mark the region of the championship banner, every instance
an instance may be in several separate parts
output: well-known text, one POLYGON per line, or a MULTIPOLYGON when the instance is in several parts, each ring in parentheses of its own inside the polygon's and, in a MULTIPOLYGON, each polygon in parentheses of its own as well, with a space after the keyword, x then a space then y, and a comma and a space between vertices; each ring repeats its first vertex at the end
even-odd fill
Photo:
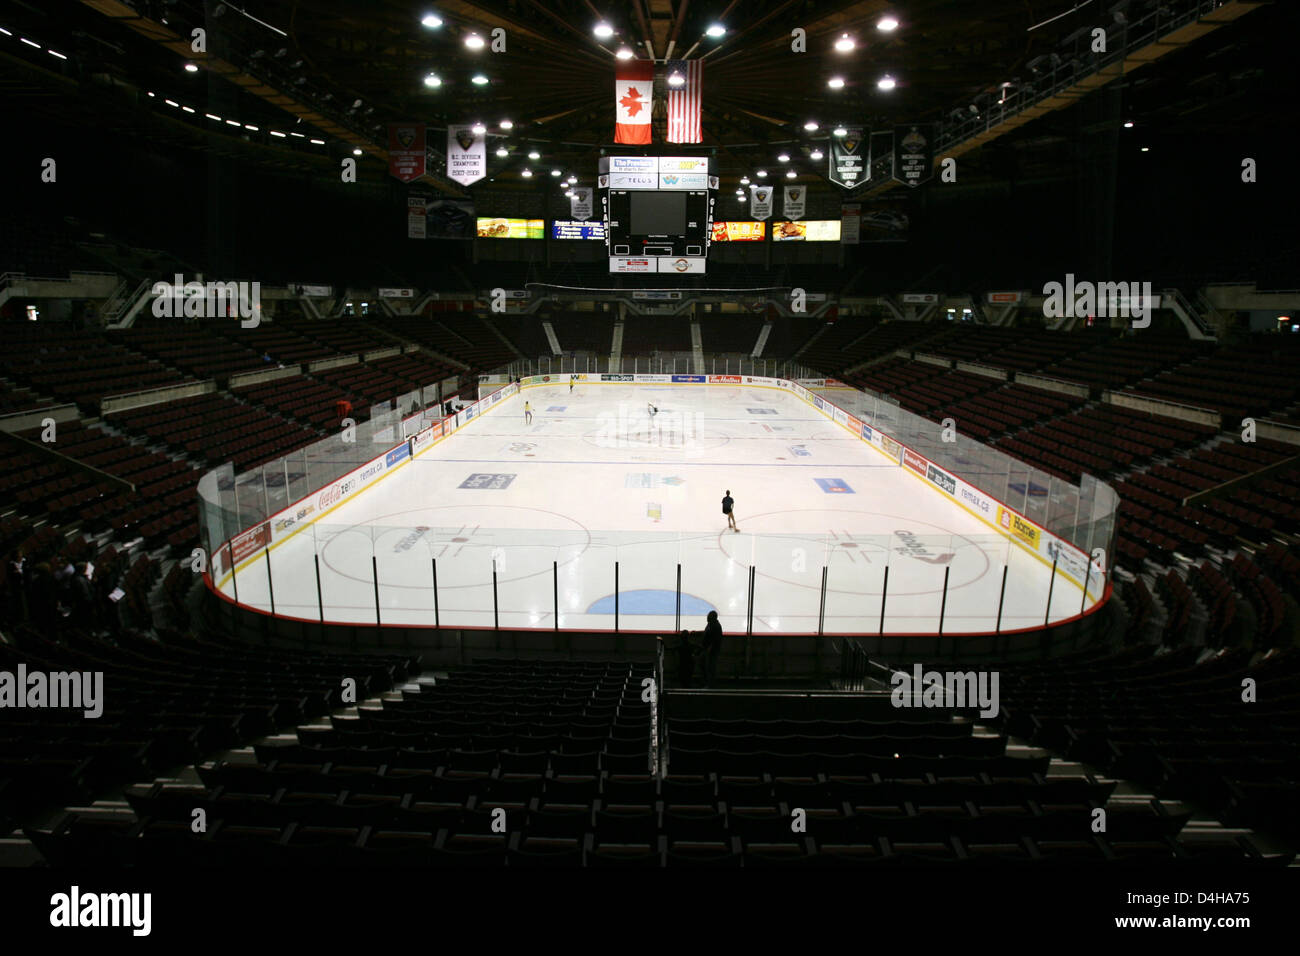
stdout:
POLYGON ((631 61, 617 65, 616 70, 615 93, 616 126, 614 142, 620 144, 644 145, 652 143, 651 112, 653 93, 653 64, 649 61, 631 61))
POLYGON ((841 211, 841 243, 846 244, 858 244, 860 240, 861 204, 842 204, 841 211))
POLYGON ((846 135, 842 137, 831 136, 828 153, 830 166, 829 180, 848 189, 854 189, 866 183, 870 177, 868 168, 869 158, 868 139, 862 128, 847 129, 846 135))
POLYGON ((932 174, 934 153, 933 144, 933 127, 927 124, 896 127, 894 134, 894 163, 893 178, 910 187, 915 187, 929 180, 932 174))
POLYGON ((421 124, 392 124, 388 126, 389 140, 388 146, 390 174, 404 183, 410 183, 426 174, 426 159, 425 126, 421 124))
POLYGON ((571 201, 571 219, 579 221, 588 221, 593 215, 593 191, 591 187, 573 187, 571 201))
POLYGON ((773 209, 772 194, 772 187, 766 186, 750 185, 751 203, 750 214, 752 219, 760 221, 767 220, 772 214, 773 209))
POLYGON ((448 129, 447 164, 447 174, 449 178, 462 185, 469 185, 486 176, 486 151, 485 134, 475 134, 471 125, 450 125, 448 129))
POLYGON ((427 219, 426 212, 426 200, 422 197, 408 197, 408 239, 423 239, 427 237, 426 224, 427 219))
POLYGON ((806 191, 804 187, 794 186, 784 186, 783 212, 788 220, 798 220, 804 218, 806 205, 806 191))

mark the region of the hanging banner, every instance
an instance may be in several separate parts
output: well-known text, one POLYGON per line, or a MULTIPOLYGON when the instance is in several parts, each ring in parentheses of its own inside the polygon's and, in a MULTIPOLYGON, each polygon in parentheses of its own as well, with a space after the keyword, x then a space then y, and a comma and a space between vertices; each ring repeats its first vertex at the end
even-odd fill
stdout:
POLYGON ((447 177, 463 185, 468 185, 486 176, 486 147, 484 134, 475 134, 471 125, 453 125, 448 127, 447 164, 447 177))
POLYGON ((654 81, 654 64, 649 60, 621 63, 616 67, 615 96, 616 125, 614 142, 620 144, 643 145, 650 144, 652 139, 651 117, 654 81))
POLYGON ((852 189, 862 185, 869 180, 868 164, 869 160, 868 140, 862 128, 849 128, 843 137, 831 136, 828 150, 830 167, 829 176, 831 181, 848 189, 852 189))
POLYGON ((427 220, 426 209, 426 200, 422 197, 408 197, 408 239, 423 239, 427 237, 426 224, 427 220))
POLYGON ((798 220, 804 218, 806 203, 806 191, 804 187, 798 186, 784 186, 783 212, 788 220, 798 220))
POLYGON ((843 204, 841 208, 841 243, 846 244, 858 244, 860 240, 861 210, 861 204, 843 204))
POLYGON ((410 183, 426 174, 426 157, 425 126, 421 124, 392 124, 388 127, 389 137, 389 173, 404 183, 410 183))
POLYGON ((571 191, 571 219, 578 221, 587 221, 593 216, 593 191, 591 187, 575 187, 571 191))
POLYGON ((752 219, 761 221, 766 220, 772 215, 772 195, 773 189, 769 186, 750 185, 751 203, 750 214, 752 219))
POLYGON ((910 187, 915 187, 929 180, 932 174, 934 152, 933 147, 933 127, 927 124, 895 127, 894 136, 894 163, 893 178, 910 187))

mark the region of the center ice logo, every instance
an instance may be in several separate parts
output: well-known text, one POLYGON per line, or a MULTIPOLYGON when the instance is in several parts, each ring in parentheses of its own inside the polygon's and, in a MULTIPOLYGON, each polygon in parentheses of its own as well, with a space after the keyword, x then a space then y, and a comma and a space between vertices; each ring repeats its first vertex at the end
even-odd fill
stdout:
POLYGON ((910 531, 901 530, 894 533, 902 541, 902 545, 893 549, 898 554, 911 557, 929 564, 948 565, 955 556, 953 552, 933 553, 921 539, 910 531))

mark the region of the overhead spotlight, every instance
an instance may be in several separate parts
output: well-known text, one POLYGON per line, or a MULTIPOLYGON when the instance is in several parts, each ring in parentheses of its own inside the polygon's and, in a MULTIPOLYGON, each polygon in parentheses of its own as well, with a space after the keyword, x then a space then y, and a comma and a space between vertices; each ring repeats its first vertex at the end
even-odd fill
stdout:
POLYGON ((767 171, 761 169, 756 171, 756 176, 759 178, 766 178, 767 174, 767 171))
POLYGON ((893 90, 896 86, 896 81, 893 77, 886 75, 880 78, 877 83, 878 89, 885 91, 893 90))
POLYGON ((793 169, 786 172, 786 177, 790 179, 796 178, 797 172, 793 169))
POLYGON ((819 127, 819 124, 815 121, 810 120, 804 124, 805 131, 812 132, 816 131, 819 127))
POLYGON ((668 85, 675 87, 679 87, 685 84, 685 78, 682 73, 678 71, 674 71, 667 78, 668 85))
POLYGON ((511 120, 507 119, 502 119, 498 125, 500 129, 504 130, 508 130, 512 129, 514 124, 511 120))
POLYGON ((718 23, 713 23, 705 30, 706 36, 717 39, 724 36, 726 32, 726 28, 722 25, 718 23))
POLYGON ((1144 146, 1143 148, 1142 146, 1140 151, 1145 153, 1150 151, 1149 147, 1144 146))
POLYGON ((571 175, 567 178, 567 182, 572 185, 577 183, 577 176, 571 175))
POLYGON ((442 79, 435 73, 430 73, 425 76, 423 81, 425 86, 431 88, 436 88, 442 86, 442 79))
POLYGON ((878 31, 888 33, 894 31, 899 25, 898 20, 891 16, 887 15, 881 17, 876 26, 878 31))
POLYGON ((486 127, 480 122, 472 125, 471 130, 476 135, 483 135, 486 131, 486 127))
POLYGON ((619 49, 616 54, 616 58, 620 60, 627 60, 633 58, 634 52, 628 47, 624 46, 619 49))
POLYGON ((275 52, 274 57, 276 59, 281 59, 288 55, 288 48, 282 47, 275 52))
POLYGON ((565 191, 566 198, 574 198, 575 194, 571 189, 565 191))
POLYGON ((193 63, 187 63, 183 66, 185 71, 191 73, 196 73, 199 71, 199 67, 193 63))
POLYGON ((837 127, 832 131, 834 136, 839 137, 843 137, 847 135, 847 130, 842 127, 837 127))
POLYGON ((354 156, 361 156, 364 152, 359 148, 354 148, 352 152, 354 156))
POLYGON ((425 15, 421 20, 421 25, 428 29, 437 29, 443 26, 444 21, 437 15, 431 12, 425 15))
POLYGON ((522 177, 527 178, 531 178, 533 174, 530 169, 524 168, 521 173, 522 177))
POLYGON ((297 59, 292 62, 289 65, 291 69, 297 69, 302 67, 304 62, 302 59, 297 59))
POLYGON ((362 100, 359 98, 354 100, 354 101, 350 108, 354 110, 358 109, 362 104, 362 100))
POLYGON ((827 84, 830 89, 842 89, 845 85, 845 80, 841 77, 837 76, 828 79, 827 84))
POLYGON ((540 158, 540 154, 537 150, 533 150, 528 153, 528 158, 535 161, 540 158))
POLYGON ((854 40, 846 33, 835 41, 834 47, 838 52, 845 53, 852 51, 856 45, 854 40))
POLYGON ((496 151, 496 155, 501 158, 506 158, 509 154, 508 148, 503 147, 499 147, 496 151))
POLYGON ((550 175, 553 177, 561 177, 561 170, 557 169, 552 169, 550 175))
POLYGON ((606 39, 614 35, 614 28, 607 23, 602 21, 594 26, 593 31, 594 35, 601 39, 606 39))
POLYGON ((1128 120, 1123 123, 1123 127, 1127 129, 1133 128, 1135 124, 1132 120, 1128 120))
POLYGON ((744 189, 737 189, 736 191, 736 195, 742 197, 743 197, 744 193, 744 189))
POLYGON ((740 183, 743 185, 748 185, 752 181, 746 176, 740 179, 740 183))
POLYGON ((470 33, 464 39, 464 44, 468 49, 475 50, 480 50, 486 45, 484 39, 476 33, 470 33))
POLYGON ((489 84, 489 78, 483 74, 475 74, 471 79, 472 84, 480 86, 489 84))
POLYGON ((822 151, 818 149, 814 149, 810 154, 810 158, 813 160, 818 160, 822 159, 824 155, 822 151))
POLYGON ((788 153, 783 152, 777 157, 780 162, 784 163, 789 162, 790 158, 788 153))

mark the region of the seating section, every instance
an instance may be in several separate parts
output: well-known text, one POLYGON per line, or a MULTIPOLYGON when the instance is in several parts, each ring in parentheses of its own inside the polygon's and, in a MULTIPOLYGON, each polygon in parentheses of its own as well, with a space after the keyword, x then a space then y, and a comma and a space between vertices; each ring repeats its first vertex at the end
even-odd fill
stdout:
POLYGON ((102 715, 88 720, 78 711, 10 710, 0 731, 0 833, 52 806, 85 803, 129 782, 160 774, 248 740, 320 716, 341 705, 343 677, 353 678, 362 694, 379 694, 407 676, 413 664, 402 658, 293 653, 178 635, 162 642, 125 630, 110 640, 78 631, 64 631, 57 640, 22 626, 15 631, 16 645, 0 644, 0 669, 15 673, 20 664, 32 672, 102 672, 102 715))
POLYGON ((145 357, 98 333, 83 333, 73 336, 56 327, 31 329, 11 324, 5 327, 6 347, 0 351, 0 373, 12 383, 53 399, 58 403, 77 403, 87 414, 96 412, 102 397, 193 381, 193 377, 156 359, 145 357))
POLYGON ((468 365, 475 371, 487 371, 501 367, 517 357, 487 324, 485 320, 471 313, 439 313, 429 309, 424 316, 389 317, 382 320, 382 327, 403 340, 422 345, 468 365))
POLYGON ((1300 653, 1293 649, 1257 659, 1247 650, 1202 651, 1192 648, 1165 653, 1147 645, 1118 653, 1090 655, 1037 664, 1013 664, 1000 668, 1002 705, 998 723, 1004 731, 1082 762, 1149 787, 1156 796, 1189 801, 1210 811, 1227 825, 1256 827, 1296 844, 1300 837, 1293 810, 1300 791, 1300 705, 1295 692, 1300 675, 1300 653), (1247 676, 1258 683, 1258 701, 1242 703, 1242 682, 1247 676))
POLYGON ((683 316, 636 316, 628 315, 624 321, 622 352, 623 356, 643 356, 658 352, 689 352, 693 348, 689 319, 683 316))
POLYGON ((706 354, 717 353, 729 354, 734 353, 750 354, 756 343, 764 322, 762 314, 710 313, 701 317, 700 321, 702 345, 706 354))
POLYGON ((168 448, 210 468, 231 460, 238 474, 318 439, 320 433, 255 406, 240 402, 224 394, 205 394, 172 402, 108 415, 106 422, 130 434, 165 444, 168 448))
MULTIPOLYGON (((309 705, 326 703, 321 694, 297 691, 298 739, 259 742, 246 757, 197 762, 197 782, 144 781, 125 789, 132 815, 74 811, 26 832, 52 865, 139 864, 498 867, 866 866, 1065 866, 1143 863, 1284 866, 1294 857, 1245 837, 1183 830, 1193 814, 1184 804, 1115 798, 1115 777, 1058 766, 1046 750, 1009 751, 1007 732, 991 732, 958 715, 930 709, 905 718, 883 697, 858 699, 855 718, 670 718, 670 772, 661 779, 647 770, 650 712, 640 693, 648 664, 511 660, 478 662, 411 692, 307 724, 309 705), (208 809, 208 832, 193 835, 188 824, 196 805, 208 809), (1108 811, 1104 836, 1089 826, 1097 806, 1108 811)), ((1124 738, 1080 712, 1080 727, 1118 738, 1116 761, 1148 777, 1160 746, 1176 775, 1158 783, 1172 794, 1214 792, 1215 772, 1231 774, 1223 793, 1246 798, 1222 810, 1240 821, 1270 821, 1288 789, 1273 782, 1294 758, 1293 711, 1280 704, 1268 710, 1281 724, 1257 737, 1287 756, 1276 761, 1263 746, 1231 755, 1224 726, 1208 718, 1194 723, 1196 738, 1223 742, 1223 767, 1176 746, 1184 731, 1168 730, 1156 741, 1124 738)), ((1053 702, 1016 671, 1015 708, 1003 722, 1023 734, 1108 753, 1089 736, 1080 745, 1054 722, 1078 698, 1119 722, 1142 704, 1089 693, 1092 683, 1053 702)), ((228 723, 200 730, 212 744, 230 738, 228 723)), ((1253 734, 1262 715, 1243 718, 1213 711, 1253 734)), ((256 709, 248 727, 264 733, 270 715, 256 709)), ((178 756, 192 750, 191 739, 171 741, 178 756)), ((1284 664, 1269 671, 1280 680, 1290 672, 1284 664)), ((380 685, 389 671, 371 672, 380 685)))
MULTIPOLYGON (((555 313, 549 318, 563 352, 582 351, 608 356, 612 345, 614 317, 611 313, 555 313)), ((542 354, 551 354, 548 347, 542 354)))

